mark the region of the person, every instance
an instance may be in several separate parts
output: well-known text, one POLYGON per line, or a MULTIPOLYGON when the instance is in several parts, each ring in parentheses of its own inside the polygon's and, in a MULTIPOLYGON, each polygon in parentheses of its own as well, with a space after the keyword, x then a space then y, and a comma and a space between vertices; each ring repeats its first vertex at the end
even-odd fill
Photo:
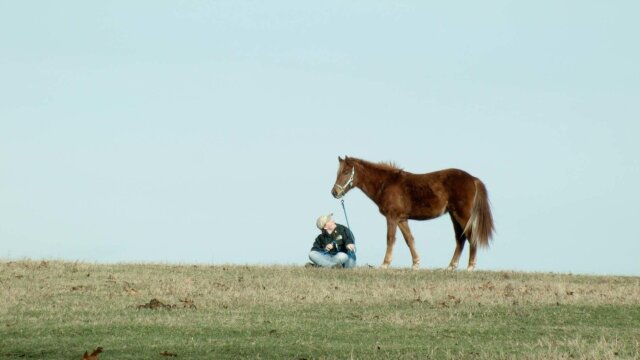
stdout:
POLYGON ((352 268, 356 266, 355 243, 355 239, 353 234, 349 228, 334 221, 332 217, 332 213, 320 216, 316 221, 316 225, 321 232, 316 238, 309 254, 309 257, 312 262, 311 266, 352 268))

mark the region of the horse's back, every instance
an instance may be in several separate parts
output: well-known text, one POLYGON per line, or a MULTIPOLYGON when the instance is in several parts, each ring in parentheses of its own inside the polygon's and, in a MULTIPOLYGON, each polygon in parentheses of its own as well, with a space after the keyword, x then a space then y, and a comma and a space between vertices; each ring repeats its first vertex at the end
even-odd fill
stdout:
POLYGON ((422 199, 413 199, 419 201, 423 200, 431 201, 437 200, 447 203, 467 202, 474 199, 476 184, 475 183, 477 179, 465 171, 457 168, 450 168, 423 174, 412 174, 407 178, 412 184, 410 187, 428 188, 432 195, 425 197, 423 191, 421 195, 422 199))
POLYGON ((416 174, 408 173, 412 182, 427 184, 435 188, 442 186, 445 190, 469 187, 474 187, 476 179, 475 177, 463 170, 455 168, 449 168, 428 173, 420 174, 416 174))
POLYGON ((461 169, 455 168, 447 168, 449 169, 444 169, 428 173, 421 175, 430 176, 444 178, 457 178, 476 179, 472 175, 465 171, 461 169))

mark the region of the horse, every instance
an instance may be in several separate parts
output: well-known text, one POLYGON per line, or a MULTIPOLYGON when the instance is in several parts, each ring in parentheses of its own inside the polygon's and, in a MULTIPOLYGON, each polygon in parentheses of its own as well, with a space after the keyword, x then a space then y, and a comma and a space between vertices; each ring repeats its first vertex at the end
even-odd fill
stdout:
POLYGON ((381 268, 388 268, 392 260, 393 249, 396 239, 397 228, 399 227, 412 256, 412 269, 417 270, 420 264, 420 258, 415 249, 414 238, 409 227, 408 220, 430 220, 449 213, 454 228, 456 245, 448 270, 457 269, 460 256, 467 240, 470 245, 468 271, 473 271, 476 266, 476 254, 478 246, 487 248, 494 232, 493 220, 486 187, 481 180, 460 169, 448 169, 422 174, 415 174, 402 170, 392 163, 374 163, 361 159, 345 156, 345 158, 338 157, 339 166, 335 183, 331 191, 334 198, 340 199, 352 189, 357 187, 378 206, 380 212, 387 220, 387 248, 381 268))

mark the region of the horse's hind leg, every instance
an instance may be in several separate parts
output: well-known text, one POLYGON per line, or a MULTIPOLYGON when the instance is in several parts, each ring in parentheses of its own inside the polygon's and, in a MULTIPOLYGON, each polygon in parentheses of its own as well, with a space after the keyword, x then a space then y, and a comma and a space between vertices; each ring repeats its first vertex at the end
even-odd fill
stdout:
POLYGON ((419 268, 420 259, 415 248, 414 238, 411 233, 407 220, 401 220, 398 225, 409 248, 412 258, 412 270, 418 270, 419 268))
POLYGON ((468 266, 467 271, 472 271, 475 269, 476 263, 477 244, 470 242, 469 265, 468 263, 468 266))
POLYGON ((453 256, 447 270, 456 270, 458 266, 459 260, 465 245, 467 239, 462 227, 454 215, 450 212, 450 216, 454 227, 456 246, 453 256))

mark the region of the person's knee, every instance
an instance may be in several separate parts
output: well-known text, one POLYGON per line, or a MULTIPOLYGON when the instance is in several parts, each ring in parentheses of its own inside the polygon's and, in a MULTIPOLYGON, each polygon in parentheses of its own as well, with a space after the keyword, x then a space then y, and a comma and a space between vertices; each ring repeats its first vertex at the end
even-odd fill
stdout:
POLYGON ((337 263, 341 264, 345 264, 349 259, 347 254, 343 252, 340 252, 335 255, 337 262, 337 263))
POLYGON ((322 255, 316 251, 310 251, 309 254, 309 259, 313 262, 317 262, 315 261, 319 258, 317 257, 322 255))

